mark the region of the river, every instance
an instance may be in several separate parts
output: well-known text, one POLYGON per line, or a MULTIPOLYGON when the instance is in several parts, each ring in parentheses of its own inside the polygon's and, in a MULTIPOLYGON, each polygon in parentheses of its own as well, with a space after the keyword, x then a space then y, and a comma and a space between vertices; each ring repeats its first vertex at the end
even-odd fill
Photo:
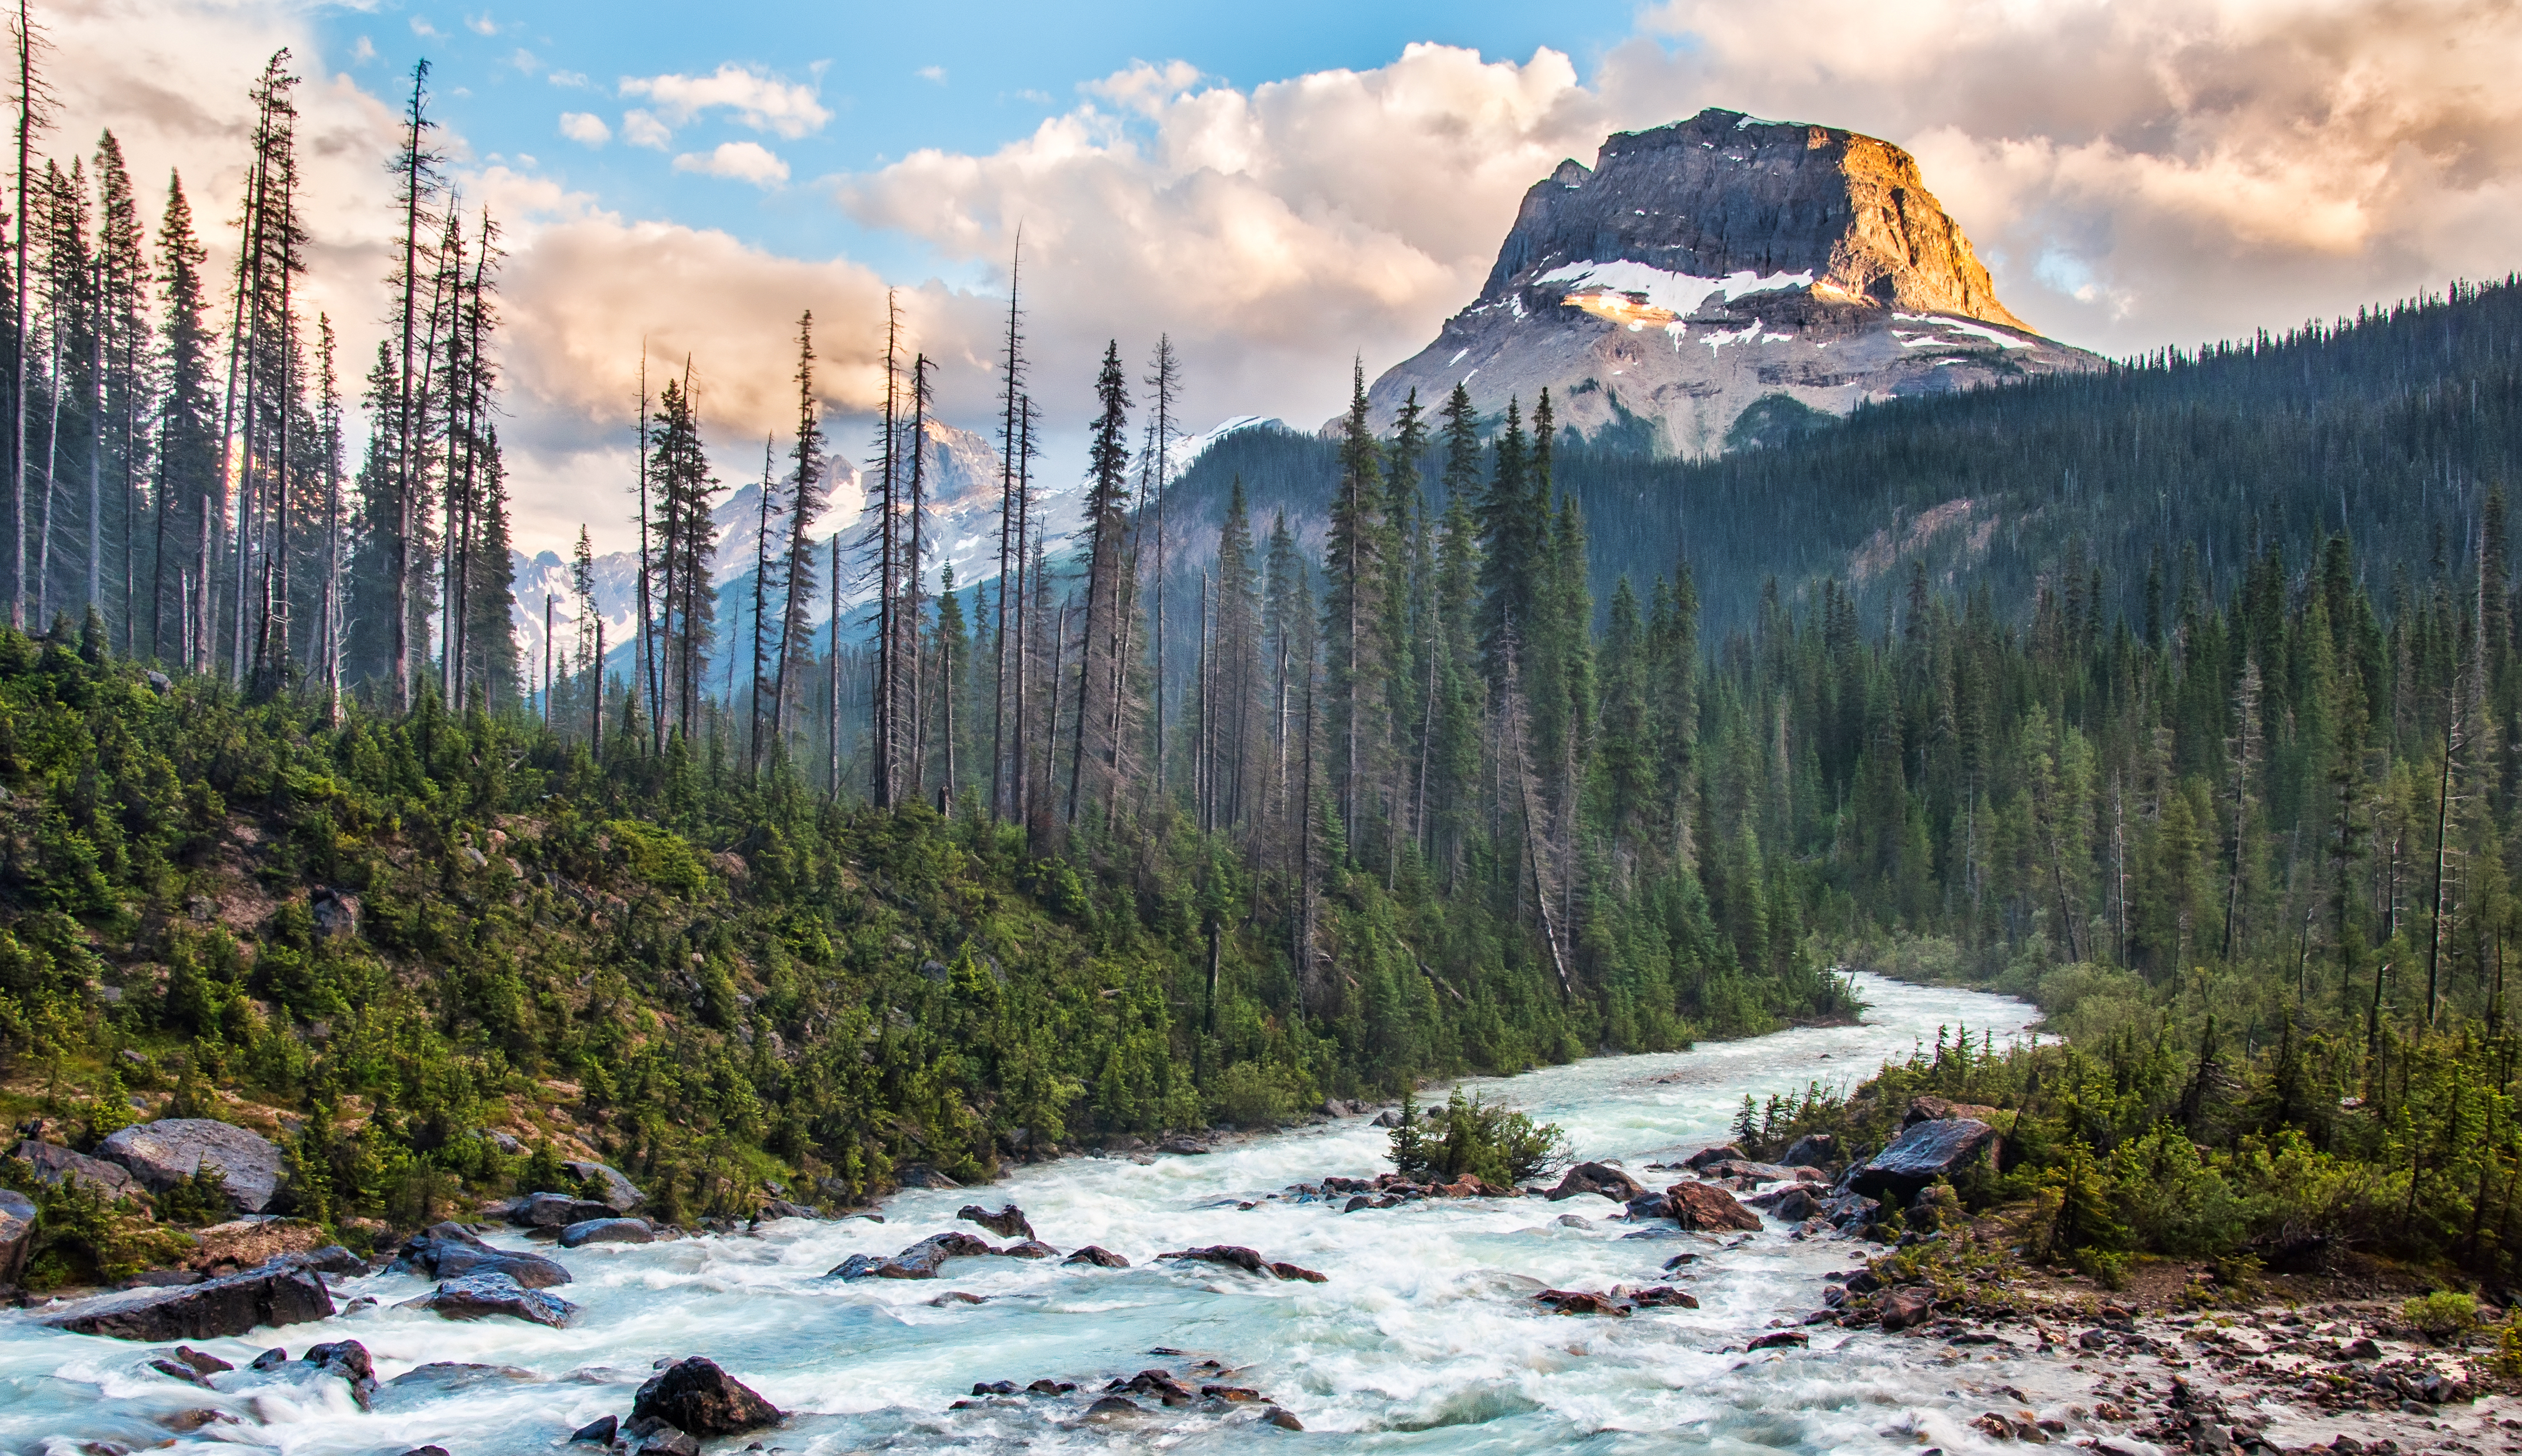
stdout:
MULTIPOLYGON (((0 1450, 68 1456, 86 1440, 139 1449, 168 1441, 167 1417, 210 1406, 236 1416, 173 1438, 177 1451, 266 1449, 305 1456, 388 1456, 429 1443, 462 1456, 554 1453, 580 1424, 629 1410, 632 1392, 658 1360, 707 1354, 792 1415, 779 1429, 713 1446, 735 1452, 753 1440, 801 1456, 866 1450, 1243 1450, 1256 1441, 1393 1452, 1899 1451, 1986 1447, 1966 1425, 2004 1367, 1961 1361, 1937 1343, 1815 1326, 1811 1349, 1742 1353, 1749 1338, 1817 1308, 1826 1274, 1857 1268, 1868 1246, 1839 1239, 1624 1237, 1637 1231, 1604 1198, 1431 1201, 1343 1215, 1339 1203, 1262 1199, 1293 1183, 1384 1168, 1385 1133, 1350 1118, 1233 1143, 1206 1156, 1085 1156, 1018 1170, 987 1190, 903 1192, 881 1205, 886 1223, 780 1221, 750 1235, 559 1251, 580 1313, 560 1331, 500 1318, 460 1324, 393 1306, 427 1290, 421 1279, 388 1273, 341 1282, 336 1301, 373 1294, 373 1308, 202 1346, 240 1366, 210 1393, 147 1370, 151 1347, 38 1330, 23 1315, 0 1319, 0 1450), (965 1202, 1021 1204, 1041 1238, 1064 1250, 1095 1243, 1133 1260, 1125 1271, 999 1258, 957 1259, 935 1281, 828 1281, 823 1274, 852 1252, 890 1252, 950 1227, 965 1202), (1256 1408, 1081 1419, 1087 1399, 1109 1378, 1213 1358, 1302 1421, 1304 1435, 1255 1426, 1256 1408), (388 1384, 362 1412, 340 1380, 287 1381, 241 1368, 261 1348, 358 1339, 388 1384), (1529 1298, 1540 1287, 1600 1289, 1672 1280, 1692 1291, 1701 1308, 1642 1310, 1629 1319, 1556 1316, 1529 1298), (1157 1252, 1222 1242, 1324 1272, 1326 1284, 1267 1281, 1216 1266, 1151 1262, 1157 1252), (979 1381, 1076 1381, 1080 1394, 948 1409, 979 1381), (427 1361, 512 1367, 471 1385, 390 1383, 427 1361), (1659 1270, 1682 1250, 1703 1256, 1677 1277, 1659 1270), (985 1296, 985 1303, 930 1303, 948 1290, 985 1296)), ((1466 1085, 1564 1127, 1578 1157, 1620 1159, 1635 1172, 1721 1138, 1743 1097, 1848 1085, 1949 1025, 2015 1038, 2035 1013, 2008 998, 1866 978, 1863 1025, 1799 1029, 1675 1054, 1608 1057, 1466 1085)))

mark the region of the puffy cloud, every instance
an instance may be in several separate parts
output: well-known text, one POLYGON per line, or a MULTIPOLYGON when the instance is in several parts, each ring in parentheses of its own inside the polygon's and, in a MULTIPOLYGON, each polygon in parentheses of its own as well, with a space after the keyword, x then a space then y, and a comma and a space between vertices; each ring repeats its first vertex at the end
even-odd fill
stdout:
POLYGON ((589 147, 602 147, 610 141, 612 135, 611 128, 599 117, 589 113, 563 113, 559 119, 559 130, 564 137, 589 147))
POLYGON ((622 134, 627 142, 632 145, 664 151, 672 144, 672 129, 647 111, 634 109, 626 113, 623 118, 622 134))
POLYGON ((789 174, 786 163, 757 142, 724 142, 707 154, 683 154, 674 159, 675 169, 750 182, 758 187, 770 188, 785 182, 789 174))
MULTIPOLYGON (((1183 417, 1196 422, 1256 407, 1311 424, 1345 401, 1349 356, 1362 352, 1372 370, 1416 349, 1474 292, 1523 190, 1568 153, 1590 154, 1603 135, 1602 108, 1564 55, 1544 49, 1525 62, 1485 61, 1470 50, 1418 43, 1384 69, 1320 72, 1243 90, 1206 85, 1188 64, 1139 64, 1083 88, 1093 99, 987 157, 929 150, 838 184, 838 199, 861 223, 912 234, 955 261, 1003 270, 1020 225, 1039 392, 1055 427, 1075 424, 1089 401, 1087 380, 1106 336, 1122 333, 1125 352, 1140 356, 1167 332, 1185 357, 1189 390, 1183 417)), ((987 399, 996 304, 968 298, 936 321, 968 329, 932 347, 949 364, 939 398, 987 399)))
MULTIPOLYGON (((764 432, 787 433, 795 420, 795 331, 802 311, 815 313, 818 393, 834 415, 835 444, 857 452, 850 418, 871 414, 881 399, 881 352, 886 285, 870 268, 847 260, 783 258, 719 231, 667 222, 628 220, 543 178, 491 166, 468 179, 468 195, 481 197, 510 229, 511 251, 502 276, 500 355, 507 396, 501 435, 510 469, 517 539, 527 549, 566 547, 585 522, 601 549, 623 544, 630 528, 626 493, 633 483, 630 443, 643 353, 651 391, 689 365, 707 436, 721 455, 722 477, 738 482, 758 472, 764 432)), ((902 295, 907 328, 926 332, 947 297, 932 287, 902 295)))
MULTIPOLYGON (((43 9, 38 62, 58 104, 54 126, 34 139, 38 156, 92 155, 102 132, 111 128, 122 150, 153 243, 173 174, 180 174, 199 235, 210 250, 209 277, 224 277, 233 266, 253 119, 248 91, 269 57, 286 47, 297 72, 298 160, 303 191, 297 219, 308 230, 307 272, 296 300, 307 318, 326 313, 340 335, 340 371, 351 381, 363 373, 379 333, 378 282, 387 272, 393 182, 377 160, 392 153, 397 132, 394 109, 326 65, 323 52, 295 7, 237 7, 218 0, 74 0, 43 9)), ((383 77, 389 89, 409 78, 383 77)))
POLYGON ((649 98, 662 121, 677 126, 712 109, 726 110, 748 127, 794 140, 819 130, 831 117, 812 86, 782 81, 766 71, 727 63, 711 75, 697 77, 672 73, 648 77, 625 77, 620 84, 621 95, 649 98))

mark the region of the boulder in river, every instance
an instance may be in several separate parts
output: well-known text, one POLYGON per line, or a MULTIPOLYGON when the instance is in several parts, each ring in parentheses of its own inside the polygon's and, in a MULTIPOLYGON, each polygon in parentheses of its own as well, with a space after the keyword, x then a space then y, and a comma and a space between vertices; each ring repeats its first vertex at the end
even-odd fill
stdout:
POLYGON ((282 1267, 261 1269, 175 1288, 131 1290, 85 1300, 39 1318, 38 1324, 73 1333, 151 1341, 237 1337, 262 1326, 277 1326, 329 1318, 336 1312, 328 1291, 313 1273, 282 1267))
POLYGON ((600 1417, 576 1431, 571 1437, 571 1443, 587 1442, 608 1446, 612 1444, 620 1428, 618 1418, 609 1414, 600 1417))
POLYGON ((573 1224, 616 1216, 617 1211, 610 1203, 550 1192, 537 1192, 511 1203, 507 1216, 510 1222, 524 1227, 559 1229, 573 1224))
POLYGON ((1984 1152, 1996 1138, 1995 1130, 1985 1122, 1968 1118, 1920 1120, 1909 1124, 1892 1144, 1849 1176, 1847 1187, 1866 1196, 1906 1200, 1937 1178, 1957 1175, 1984 1152))
POLYGON ((700 1456, 701 1445, 699 1439, 654 1416, 626 1423, 619 1431, 618 1448, 633 1456, 700 1456))
POLYGON ((1729 1144, 1703 1149, 1686 1158, 1683 1165, 1694 1170, 1704 1169, 1709 1164, 1721 1161, 1741 1161, 1746 1159, 1746 1155, 1741 1149, 1729 1144))
POLYGON ((68 1179, 110 1200, 139 1192, 138 1184, 129 1171, 116 1163, 82 1154, 64 1147, 28 1138, 18 1144, 11 1155, 28 1162, 37 1180, 49 1188, 68 1179))
POLYGON ((314 1366, 319 1374, 339 1377, 348 1383, 353 1399, 362 1409, 366 1409, 378 1386, 370 1354, 361 1342, 353 1339, 322 1343, 312 1346, 301 1357, 303 1362, 314 1366))
POLYGON ((38 1209, 30 1199, 13 1190, 0 1189, 0 1286, 14 1286, 20 1282, 32 1245, 38 1209))
POLYGON ((1682 1228, 1706 1232, 1733 1230, 1755 1231, 1762 1227, 1758 1214, 1746 1207, 1725 1191, 1704 1183, 1691 1182, 1674 1184, 1665 1191, 1670 1215, 1682 1228))
POLYGON ((492 1248, 461 1225, 445 1220, 407 1239, 397 1258, 397 1266, 433 1279, 446 1280, 484 1274, 503 1274, 527 1290, 545 1289, 572 1282, 568 1269, 554 1261, 533 1253, 492 1248))
POLYGON ((1648 1192, 1636 1179, 1618 1167, 1599 1162, 1582 1162, 1568 1169, 1557 1187, 1548 1192, 1547 1197, 1553 1202, 1585 1194, 1595 1194, 1624 1203, 1648 1192))
POLYGON ((583 1184, 592 1183, 600 1190, 599 1199, 617 1213, 629 1213, 645 1201, 645 1194, 615 1168, 597 1162, 578 1160, 562 1162, 563 1169, 583 1184))
POLYGON ((1067 1256, 1063 1263, 1108 1268, 1130 1268, 1130 1261, 1125 1257, 1097 1245, 1090 1245, 1076 1250, 1067 1256))
POLYGON ((1212 1151, 1205 1143, 1187 1134, 1176 1134, 1163 1139, 1157 1146, 1157 1151, 1180 1155, 1206 1155, 1212 1151))
POLYGON ((1751 1339, 1746 1348, 1752 1350, 1779 1348, 1801 1348, 1809 1346, 1809 1335, 1800 1330, 1784 1330, 1762 1335, 1751 1339))
POLYGON ((827 1272, 826 1277, 850 1280, 871 1277, 902 1279, 934 1279, 946 1258, 987 1255, 1002 1252, 984 1241, 957 1231, 948 1231, 920 1241, 890 1256, 857 1253, 827 1272))
POLYGON ((559 1233, 558 1244, 563 1248, 575 1248, 589 1244, 611 1243, 622 1244, 648 1244, 654 1241, 654 1231, 646 1220, 630 1217, 611 1217, 584 1221, 567 1226, 559 1233))
POLYGON ((957 1215, 959 1220, 971 1222, 987 1229, 1001 1238, 1030 1240, 1035 1239, 1035 1232, 1021 1209, 1010 1201, 993 1213, 976 1204, 963 1206, 957 1215))
POLYGON ((1799 1184, 1788 1188, 1775 1195, 1769 1210, 1781 1220, 1788 1223, 1799 1223, 1824 1213, 1824 1205, 1807 1187, 1799 1184))
POLYGON ((263 1212, 277 1193, 282 1171, 280 1151, 270 1142, 243 1128, 208 1118, 163 1119, 124 1128, 108 1137, 98 1150, 101 1157, 123 1167, 152 1192, 163 1192, 203 1168, 219 1171, 230 1200, 244 1213, 263 1212))
POLYGON ((1157 1254, 1158 1259, 1167 1260, 1208 1262, 1238 1268, 1249 1273, 1280 1279, 1316 1283, 1327 1282, 1327 1276, 1284 1261, 1270 1261, 1251 1248, 1236 1245, 1217 1245, 1157 1254))
POLYGON ((656 1374, 639 1387, 632 1408, 632 1423, 654 1416, 700 1439, 730 1435, 775 1424, 784 1417, 774 1406, 705 1357, 692 1355, 656 1374))
POLYGON ((577 1306, 543 1291, 528 1289, 505 1273, 480 1273, 456 1279, 442 1280, 431 1293, 406 1301, 399 1307, 428 1309, 447 1319, 468 1320, 505 1315, 555 1328, 565 1327, 577 1306))
POLYGON ((1911 1286, 1893 1289, 1883 1295, 1878 1306, 1882 1327, 1886 1333, 1893 1333, 1925 1323, 1931 1317, 1934 1301, 1933 1292, 1923 1287, 1911 1286))
POLYGON ((998 1256, 1026 1259, 1055 1258, 1060 1253, 1055 1247, 1036 1239, 1029 1238, 995 1249, 998 1256))
POLYGON ((1607 1315, 1625 1318, 1632 1312, 1628 1303, 1614 1295, 1585 1291, 1546 1290, 1532 1296, 1535 1300, 1548 1306, 1563 1315, 1607 1315))

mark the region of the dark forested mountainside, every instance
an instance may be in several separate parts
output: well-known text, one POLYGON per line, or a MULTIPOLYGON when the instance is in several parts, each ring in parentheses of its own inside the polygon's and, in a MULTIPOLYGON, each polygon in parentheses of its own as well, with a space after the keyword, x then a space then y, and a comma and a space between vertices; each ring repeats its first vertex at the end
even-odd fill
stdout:
MULTIPOLYGON (((2305 563, 2331 532, 2351 535, 2365 584, 2386 594, 2395 570, 2422 576, 2433 563, 2470 554, 2486 485, 2522 479, 2522 291, 2510 279, 2359 313, 2358 317, 2001 388, 1864 406, 1844 422, 1761 414, 1729 453, 1706 463, 1653 459, 1611 431, 1588 443, 1562 441, 1554 473, 1584 513, 1596 545, 1592 571, 1598 601, 1620 575, 1644 583, 1686 562, 1698 580, 1711 635, 1751 626, 1768 579, 1807 608, 1829 577, 1872 613, 1906 592, 1906 563, 1924 560, 1938 590, 1990 589, 1998 612, 2018 627, 2028 620, 2039 585, 2098 572, 2112 611, 2141 615, 2150 572, 2191 546, 2216 593, 2229 591, 2268 543, 2305 563)), ((1338 466, 1333 443, 1289 432, 1249 430, 1222 439, 1183 475, 1178 512, 1212 525, 1237 475, 1261 506, 1327 496, 1338 466)), ((1319 505, 1299 522, 1318 529, 1319 505)))

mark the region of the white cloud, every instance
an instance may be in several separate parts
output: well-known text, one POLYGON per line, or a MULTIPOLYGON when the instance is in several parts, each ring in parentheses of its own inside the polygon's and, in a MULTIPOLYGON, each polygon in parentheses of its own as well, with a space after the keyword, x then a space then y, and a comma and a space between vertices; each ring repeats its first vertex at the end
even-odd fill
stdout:
MULTIPOLYGON (((1141 63, 1086 88, 1129 117, 1089 104, 1044 121, 1031 135, 984 157, 926 150, 840 185, 837 196, 861 223, 908 232, 955 260, 1000 273, 1021 224, 1031 328, 1044 368, 1041 394, 1054 428, 1074 424, 1089 399, 1083 381, 1108 336, 1136 357, 1168 332, 1187 362, 1186 419, 1259 410, 1305 422, 1331 415, 1346 397, 1348 357, 1362 350, 1372 370, 1415 351, 1476 291, 1522 192, 1570 152, 1590 157, 1605 132, 1601 106, 1564 55, 1544 49, 1525 62, 1486 61, 1469 50, 1421 44, 1375 71, 1326 71, 1242 91, 1200 84, 1193 67, 1141 63)), ((969 319, 952 310, 937 322, 962 330, 930 350, 950 361, 939 399, 987 399, 992 301, 971 299, 969 319)))
POLYGON ((946 84, 947 72, 945 67, 934 65, 919 68, 914 73, 919 77, 940 85, 946 84))
POLYGON ((727 63, 711 75, 694 77, 677 74, 624 78, 620 85, 621 95, 649 97, 658 115, 670 125, 680 125, 711 109, 723 109, 753 129, 794 139, 818 131, 831 117, 812 86, 786 82, 763 70, 727 63))
POLYGON ((589 84, 588 77, 583 72, 564 70, 552 70, 544 77, 552 85, 570 88, 586 88, 589 84))
POLYGON ((409 22, 409 27, 413 34, 425 38, 440 38, 443 34, 426 18, 414 17, 409 22))
POLYGON ((352 64, 365 65, 373 63, 377 58, 377 52, 371 39, 364 34, 357 37, 353 45, 351 56, 352 64))
POLYGON ((559 130, 564 137, 591 148, 601 147, 610 141, 612 134, 610 127, 598 117, 588 113, 563 113, 559 119, 559 130))
POLYGON ((1100 98, 1120 108, 1153 117, 1169 103, 1190 92, 1201 78, 1201 72, 1188 62, 1173 59, 1160 67, 1139 60, 1120 72, 1080 84, 1081 93, 1100 98))
POLYGON ((499 31, 500 27, 488 13, 478 17, 465 17, 464 23, 466 28, 481 36, 495 36, 499 31))
POLYGON ((513 69, 523 75, 532 76, 539 72, 543 67, 539 59, 524 48, 517 48, 509 58, 507 64, 513 69))
POLYGON ((633 110, 625 114, 621 133, 629 144, 663 151, 672 143, 672 130, 647 111, 633 110))
POLYGON ((786 163, 757 142, 724 142, 708 154, 682 154, 674 159, 675 169, 744 181, 767 189, 784 183, 790 174, 786 163))

